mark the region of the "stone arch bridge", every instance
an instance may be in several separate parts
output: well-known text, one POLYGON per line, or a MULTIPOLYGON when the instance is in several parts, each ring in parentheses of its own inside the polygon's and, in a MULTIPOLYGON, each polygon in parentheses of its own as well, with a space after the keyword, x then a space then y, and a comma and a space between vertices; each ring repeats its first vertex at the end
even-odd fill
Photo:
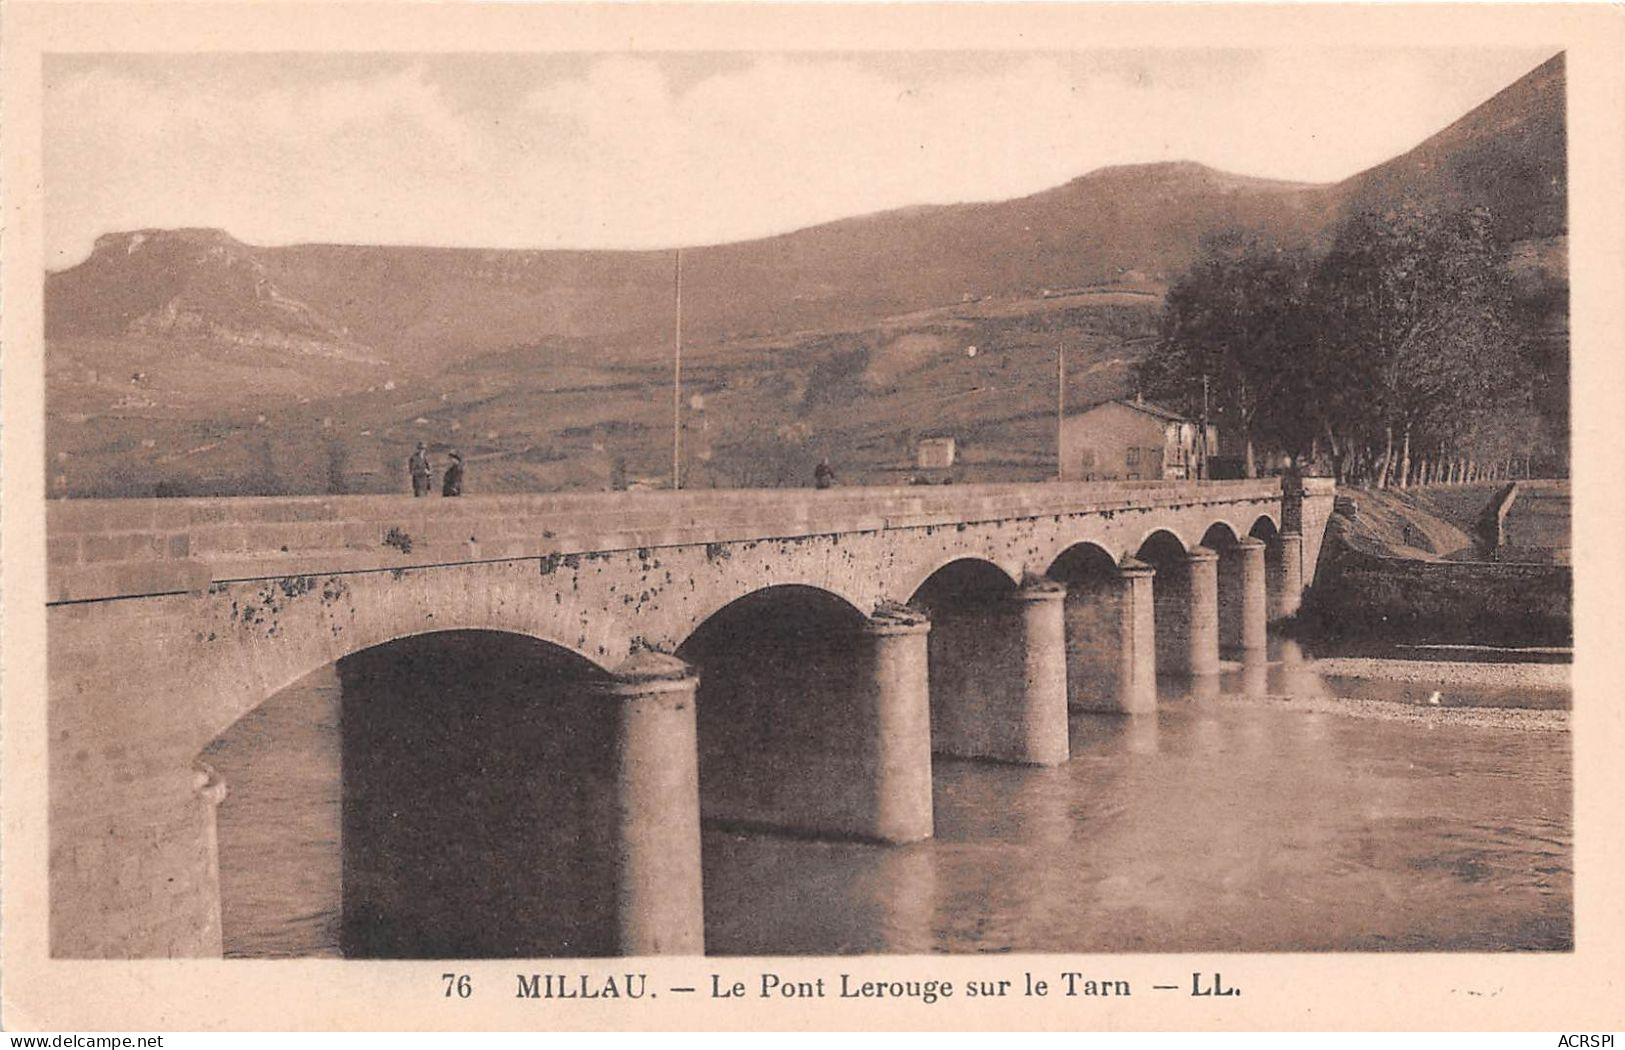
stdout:
MULTIPOLYGON (((590 852, 594 884, 605 888, 568 927, 508 946, 518 954, 636 954, 703 951, 699 820, 897 843, 932 834, 931 754, 1049 765, 1067 760, 1068 708, 1133 714, 1154 709, 1156 673, 1216 674, 1221 650, 1261 651, 1268 621, 1292 614, 1313 571, 1333 496, 1328 481, 1150 482, 460 498, 342 497, 53 502, 47 510, 52 951, 73 958, 220 954, 221 922, 215 810, 228 788, 198 756, 255 706, 320 667, 403 650, 446 631, 513 635, 549 657, 528 709, 569 720, 526 745, 510 732, 506 744, 579 770, 581 803, 533 844, 590 852)), ((398 914, 410 887, 382 887, 367 914, 398 914)))

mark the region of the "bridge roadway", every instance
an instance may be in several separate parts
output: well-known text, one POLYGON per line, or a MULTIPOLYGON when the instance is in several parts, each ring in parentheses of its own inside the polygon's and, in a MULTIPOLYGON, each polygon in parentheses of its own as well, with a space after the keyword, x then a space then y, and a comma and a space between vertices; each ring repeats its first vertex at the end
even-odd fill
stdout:
MULTIPOLYGON (((228 790, 199 754, 257 705, 313 671, 448 631, 503 632, 553 652, 572 669, 536 691, 563 690, 606 720, 601 750, 573 756, 605 807, 536 834, 572 849, 599 851, 613 891, 602 905, 600 955, 703 951, 699 820, 900 843, 932 834, 931 753, 1042 765, 1066 761, 1068 707, 1131 715, 1155 710, 1155 674, 1215 675, 1221 647, 1243 656, 1263 651, 1266 621, 1291 615, 1312 575, 1333 496, 1327 481, 1270 481, 1094 483, 910 488, 463 497, 459 501, 388 496, 53 502, 47 507, 52 945, 56 955, 79 957, 217 956, 222 947, 216 808, 228 790)), ((386 915, 412 895, 404 884, 368 903, 386 915)), ((547 954, 558 945, 542 937, 528 953, 547 954)))

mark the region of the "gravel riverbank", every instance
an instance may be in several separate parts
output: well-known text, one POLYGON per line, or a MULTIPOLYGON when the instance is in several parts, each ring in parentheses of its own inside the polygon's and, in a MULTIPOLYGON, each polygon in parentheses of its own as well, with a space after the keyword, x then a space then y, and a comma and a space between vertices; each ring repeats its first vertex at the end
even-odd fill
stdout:
POLYGON ((1569 689, 1571 682, 1571 665, 1558 663, 1510 663, 1369 658, 1355 657, 1350 658, 1328 657, 1313 660, 1308 669, 1325 676, 1360 678, 1376 678, 1399 682, 1437 682, 1442 684, 1507 688, 1569 689))
POLYGON ((1218 702, 1251 705, 1276 705, 1300 712, 1394 722, 1536 732, 1567 732, 1570 727, 1570 714, 1564 710, 1491 707, 1461 707, 1427 706, 1410 703, 1363 699, 1326 697, 1254 696, 1230 694, 1218 697, 1218 702))

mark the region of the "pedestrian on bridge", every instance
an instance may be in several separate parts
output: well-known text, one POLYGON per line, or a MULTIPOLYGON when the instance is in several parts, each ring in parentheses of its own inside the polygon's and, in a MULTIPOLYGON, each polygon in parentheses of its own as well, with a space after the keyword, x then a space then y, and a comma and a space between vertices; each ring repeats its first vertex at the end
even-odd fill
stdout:
POLYGON ((829 489, 835 481, 835 474, 826 457, 821 459, 815 468, 814 473, 815 487, 819 489, 829 489))
POLYGON ((412 483, 414 497, 425 497, 431 493, 433 469, 428 456, 426 442, 419 441, 415 451, 409 459, 408 465, 412 483))
POLYGON ((463 457, 458 450, 454 449, 449 452, 451 462, 447 468, 444 476, 442 493, 443 497, 456 497, 462 495, 462 490, 464 471, 463 457))

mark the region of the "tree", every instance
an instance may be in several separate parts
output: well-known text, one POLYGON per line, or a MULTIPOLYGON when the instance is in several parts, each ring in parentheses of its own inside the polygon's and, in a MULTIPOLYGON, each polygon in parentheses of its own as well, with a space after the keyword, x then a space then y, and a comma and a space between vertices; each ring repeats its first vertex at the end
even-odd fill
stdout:
POLYGON ((1456 459, 1476 443, 1503 460, 1514 437, 1531 432, 1526 419, 1515 428, 1490 424, 1527 403, 1521 329, 1515 324, 1508 252, 1485 211, 1414 211, 1356 214, 1342 221, 1321 257, 1232 232, 1205 240, 1196 262, 1168 291, 1160 341, 1138 370, 1143 391, 1193 414, 1200 408, 1204 380, 1220 417, 1244 442, 1251 477, 1255 441, 1298 458, 1326 452, 1340 481, 1406 484, 1413 473, 1413 457, 1425 449, 1435 462, 1456 459))
POLYGON ((1244 448, 1246 476, 1256 476, 1255 443, 1264 432, 1281 441, 1294 428, 1281 419, 1266 420, 1273 407, 1307 384, 1303 372, 1313 364, 1305 355, 1312 343, 1307 299, 1311 266, 1306 254, 1247 234, 1229 230, 1204 239, 1195 264, 1168 289, 1160 338, 1154 352, 1142 362, 1138 376, 1143 392, 1194 416, 1205 409, 1237 434, 1244 448))
POLYGON ((1414 440, 1455 442, 1472 427, 1475 417, 1509 404, 1518 394, 1521 365, 1508 315, 1511 292, 1507 252, 1495 237, 1488 212, 1476 209, 1450 213, 1411 211, 1357 214, 1344 221, 1315 273, 1310 294, 1315 303, 1321 355, 1346 390, 1359 390, 1360 402, 1327 413, 1327 436, 1336 456, 1356 451, 1360 465, 1357 474, 1379 486, 1408 477, 1414 440))

